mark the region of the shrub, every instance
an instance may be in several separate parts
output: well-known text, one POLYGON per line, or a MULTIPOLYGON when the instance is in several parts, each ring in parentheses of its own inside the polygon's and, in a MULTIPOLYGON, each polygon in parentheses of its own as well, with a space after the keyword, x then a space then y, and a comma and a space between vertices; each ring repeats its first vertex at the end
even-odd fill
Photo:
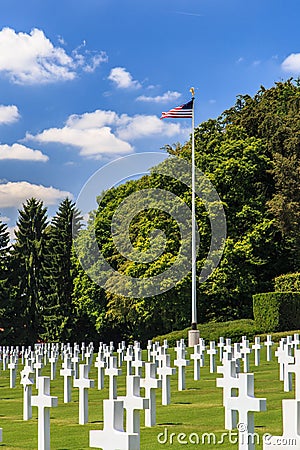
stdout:
POLYGON ((253 296, 253 309, 255 325, 262 333, 285 331, 292 330, 300 328, 300 292, 271 292, 258 294, 253 296))
MULTIPOLYGON (((300 330, 291 330, 287 332, 283 332, 273 333, 271 335, 273 343, 278 343, 282 338, 286 338, 288 336, 293 336, 295 333, 300 334, 300 330)), ((271 334, 270 333, 265 333, 264 334, 260 334, 256 335, 259 336, 262 344, 265 340, 266 342, 267 334, 271 334)))
MULTIPOLYGON (((225 322, 211 322, 204 324, 199 324, 198 328, 200 332, 200 336, 208 342, 211 340, 217 341, 221 335, 225 338, 231 338, 232 342, 239 342, 244 334, 252 342, 256 333, 260 330, 256 330, 253 319, 242 319, 238 320, 225 322)), ((187 345, 188 332, 190 328, 178 331, 174 331, 165 335, 153 338, 153 341, 158 341, 162 344, 164 339, 167 339, 170 347, 176 346, 176 341, 184 338, 187 345)))
POLYGON ((275 291, 284 292, 300 292, 300 273, 289 273, 291 274, 287 274, 281 275, 275 278, 275 291))

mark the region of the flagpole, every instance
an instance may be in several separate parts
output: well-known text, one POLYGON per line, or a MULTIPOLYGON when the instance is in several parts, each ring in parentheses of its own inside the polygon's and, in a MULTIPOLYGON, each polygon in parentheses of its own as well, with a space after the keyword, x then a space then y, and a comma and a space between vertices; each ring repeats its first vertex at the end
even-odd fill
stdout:
POLYGON ((196 234, 195 203, 195 154, 194 131, 195 120, 194 115, 194 90, 195 89, 191 88, 192 98, 193 103, 192 114, 192 245, 192 305, 192 320, 191 324, 193 330, 197 328, 197 320, 196 297, 196 234))
POLYGON ((192 280, 191 292, 192 308, 192 315, 191 328, 188 333, 188 345, 191 347, 199 343, 199 331, 197 328, 197 309, 196 286, 196 260, 197 256, 196 251, 196 225, 195 202, 195 145, 194 138, 195 118, 194 111, 195 89, 192 87, 190 91, 192 95, 192 100, 187 103, 172 109, 166 112, 162 112, 160 119, 171 118, 192 118, 192 181, 192 234, 191 238, 192 280))
POLYGON ((196 283, 196 225, 195 202, 195 149, 194 134, 195 122, 194 105, 195 101, 194 92, 194 87, 189 90, 192 94, 192 240, 191 244, 192 248, 192 290, 191 294, 192 304, 192 312, 191 329, 189 332, 189 337, 188 339, 190 348, 191 347, 199 343, 199 332, 197 328, 197 306, 196 283))

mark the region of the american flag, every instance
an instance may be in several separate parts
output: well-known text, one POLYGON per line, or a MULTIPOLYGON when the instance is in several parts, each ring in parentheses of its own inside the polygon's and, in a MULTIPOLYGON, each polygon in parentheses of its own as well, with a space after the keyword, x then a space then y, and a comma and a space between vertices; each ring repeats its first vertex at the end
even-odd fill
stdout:
POLYGON ((166 112, 162 112, 160 119, 171 118, 192 118, 193 112, 193 100, 190 101, 180 106, 174 108, 166 112))

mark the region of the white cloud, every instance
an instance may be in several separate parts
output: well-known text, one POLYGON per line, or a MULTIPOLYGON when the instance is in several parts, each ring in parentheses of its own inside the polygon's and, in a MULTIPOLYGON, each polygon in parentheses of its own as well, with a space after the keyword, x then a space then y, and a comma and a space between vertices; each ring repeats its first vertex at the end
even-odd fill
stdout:
POLYGON ((134 80, 132 76, 125 68, 121 67, 116 67, 112 69, 108 78, 111 81, 113 81, 117 88, 126 89, 136 89, 141 87, 141 84, 136 80, 134 80))
POLYGON ((46 206, 54 205, 66 197, 73 198, 73 195, 69 192, 60 190, 53 187, 46 187, 42 185, 37 185, 24 181, 18 182, 8 182, 4 184, 0 184, 0 208, 15 207, 20 207, 28 198, 34 197, 43 201, 46 206))
POLYGON ((146 102, 161 103, 165 103, 178 100, 181 96, 182 95, 178 92, 174 91, 167 91, 163 95, 152 97, 154 96, 148 96, 142 95, 136 98, 138 99, 135 100, 140 101, 146 102))
POLYGON ((0 106, 0 124, 10 124, 15 122, 19 120, 20 116, 17 106, 13 105, 7 105, 9 106, 1 105, 0 106))
POLYGON ((108 60, 108 58, 105 52, 101 52, 96 54, 92 54, 92 52, 86 52, 86 55, 89 55, 90 62, 88 64, 86 60, 84 64, 83 65, 83 70, 90 73, 94 72, 99 65, 103 62, 107 62, 108 60))
POLYGON ((85 113, 81 115, 74 114, 69 117, 66 123, 67 127, 74 128, 84 130, 86 129, 97 128, 109 125, 113 125, 118 119, 118 115, 113 111, 101 110, 97 110, 91 113, 85 113))
POLYGON ((30 161, 34 161, 45 162, 49 160, 48 156, 44 154, 38 150, 34 150, 23 145, 15 143, 11 146, 4 144, 0 145, 0 160, 15 160, 30 161))
POLYGON ((70 57, 63 48, 54 46, 50 40, 46 37, 43 31, 35 28, 29 34, 22 32, 18 33, 13 29, 7 27, 0 30, 0 71, 7 75, 12 82, 19 84, 37 84, 48 83, 58 81, 72 80, 76 77, 78 68, 88 71, 92 71, 102 62, 107 59, 103 52, 91 56, 90 52, 85 51, 84 56, 75 50, 70 57))
POLYGON ((131 141, 132 140, 159 135, 161 136, 172 137, 178 135, 182 135, 186 134, 186 130, 183 126, 178 123, 171 123, 160 120, 157 116, 138 115, 131 117, 127 115, 122 115, 119 120, 116 131, 117 136, 123 139, 131 141))
POLYGON ((45 130, 37 136, 33 136, 27 135, 26 139, 33 139, 42 142, 48 142, 59 143, 76 147, 80 149, 80 155, 89 158, 100 159, 105 155, 117 155, 130 153, 133 151, 133 147, 128 143, 120 139, 113 134, 110 128, 106 126, 82 129, 74 127, 66 126, 62 128, 53 128, 45 130))
POLYGON ((281 65, 282 69, 286 72, 295 73, 300 73, 300 53, 292 53, 283 61, 281 65))
POLYGON ((61 128, 53 128, 47 129, 35 136, 31 135, 27 133, 25 140, 32 140, 45 143, 53 142, 76 147, 80 149, 80 155, 89 158, 100 159, 104 156, 128 154, 134 151, 132 141, 147 137, 183 137, 191 130, 178 123, 172 123, 159 120, 157 116, 143 115, 136 115, 131 117, 126 114, 119 115, 113 111, 96 110, 90 113, 85 113, 81 115, 71 115, 66 122, 65 126, 61 128))

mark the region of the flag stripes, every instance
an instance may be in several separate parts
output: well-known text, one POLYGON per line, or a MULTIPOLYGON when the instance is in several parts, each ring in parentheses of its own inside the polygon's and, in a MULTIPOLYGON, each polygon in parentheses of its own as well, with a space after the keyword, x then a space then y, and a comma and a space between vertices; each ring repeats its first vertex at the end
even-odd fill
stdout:
POLYGON ((193 116, 193 100, 192 100, 187 103, 180 106, 174 108, 166 112, 162 112, 160 119, 171 118, 192 118, 193 116))

